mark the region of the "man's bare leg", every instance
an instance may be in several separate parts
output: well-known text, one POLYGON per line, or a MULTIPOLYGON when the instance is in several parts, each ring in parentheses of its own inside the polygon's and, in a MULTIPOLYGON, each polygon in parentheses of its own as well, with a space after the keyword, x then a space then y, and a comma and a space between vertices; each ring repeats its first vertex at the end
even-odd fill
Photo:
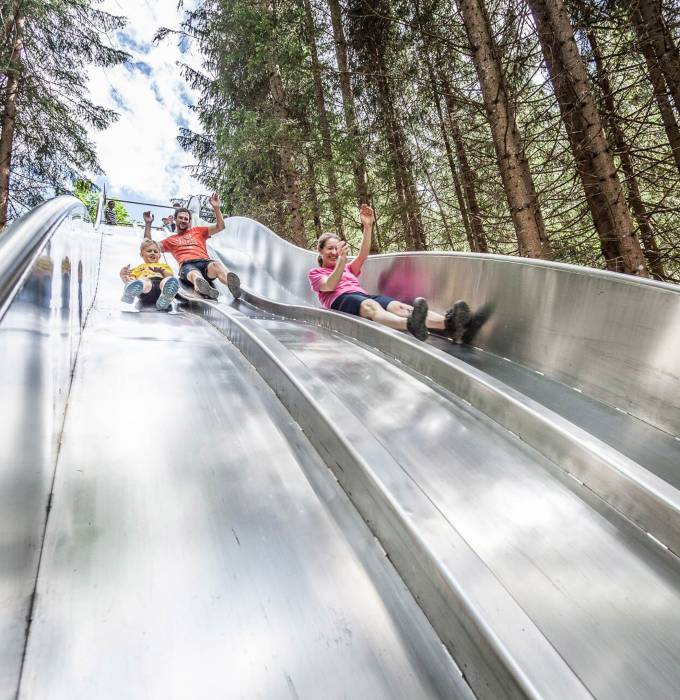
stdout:
POLYGON ((221 262, 213 261, 208 265, 207 270, 208 276, 212 278, 217 278, 228 287, 233 297, 236 299, 241 296, 240 280, 237 274, 229 271, 221 262))

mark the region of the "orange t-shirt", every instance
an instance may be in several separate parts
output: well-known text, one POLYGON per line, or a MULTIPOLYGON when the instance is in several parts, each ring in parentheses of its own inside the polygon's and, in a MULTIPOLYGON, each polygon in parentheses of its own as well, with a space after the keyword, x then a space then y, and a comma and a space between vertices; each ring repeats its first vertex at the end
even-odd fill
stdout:
POLYGON ((180 265, 188 260, 209 259, 205 241, 209 238, 208 227, 192 227, 184 233, 177 233, 160 241, 161 251, 171 253, 180 265))

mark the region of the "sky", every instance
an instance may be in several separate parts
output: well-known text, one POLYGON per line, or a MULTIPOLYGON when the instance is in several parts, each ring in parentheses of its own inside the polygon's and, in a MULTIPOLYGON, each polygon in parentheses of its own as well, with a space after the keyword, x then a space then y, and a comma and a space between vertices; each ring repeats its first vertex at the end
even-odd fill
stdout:
MULTIPOLYGON (((111 44, 133 55, 128 64, 106 69, 90 68, 90 98, 97 104, 113 109, 120 114, 119 120, 103 132, 90 132, 104 176, 92 178, 100 187, 105 184, 107 193, 117 198, 168 205, 171 199, 178 197, 184 199, 193 194, 204 194, 206 189, 191 177, 185 166, 194 163, 194 156, 183 151, 177 141, 180 126, 187 126, 193 130, 200 130, 197 118, 188 107, 199 100, 181 76, 178 61, 198 67, 201 59, 185 42, 180 49, 177 39, 171 36, 156 45, 151 42, 158 27, 179 28, 181 14, 177 9, 177 0, 104 0, 98 7, 113 14, 126 16, 129 22, 124 29, 110 36, 111 44)), ((140 220, 142 210, 149 207, 127 206, 133 217, 140 220)), ((163 211, 157 209, 155 213, 157 224, 163 211)))

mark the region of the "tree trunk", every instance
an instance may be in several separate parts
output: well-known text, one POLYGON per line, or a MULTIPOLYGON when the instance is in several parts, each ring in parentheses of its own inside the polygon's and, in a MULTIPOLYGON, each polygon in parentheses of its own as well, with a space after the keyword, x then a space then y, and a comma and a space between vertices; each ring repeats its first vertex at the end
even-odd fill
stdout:
POLYGON ((314 160, 311 154, 308 151, 306 155, 307 160, 310 198, 312 203, 312 215, 315 231, 315 236, 317 240, 322 233, 321 217, 320 212, 320 208, 316 186, 316 173, 314 164, 314 160))
POLYGON ((391 155, 395 179, 395 186, 401 190, 402 220, 405 224, 405 233, 408 250, 426 250, 427 248, 413 171, 412 161, 403 130, 395 110, 392 91, 386 67, 381 60, 378 69, 378 74, 375 78, 379 97, 378 102, 387 142, 391 155))
POLYGON ((666 82, 676 108, 680 113, 680 55, 670 32, 663 19, 660 0, 630 0, 630 14, 637 33, 643 43, 650 47, 666 82))
MULTIPOLYGON (((282 172, 285 202, 289 223, 289 229, 291 241, 300 247, 307 247, 307 241, 302 212, 298 178, 298 174, 295 167, 295 155, 293 146, 289 139, 284 137, 279 139, 278 147, 282 172)), ((269 65, 269 86, 273 104, 273 112, 282 122, 286 120, 288 116, 285 93, 279 69, 277 65, 269 65)))
POLYGON ((637 238, 610 150, 590 88, 587 73, 576 46, 571 25, 561 0, 528 0, 538 32, 539 38, 586 197, 601 244, 601 248, 608 269, 648 277, 644 256, 637 238))
POLYGON ((25 19, 17 9, 14 22, 15 32, 11 58, 5 71, 5 99, 2 114, 0 118, 0 231, 7 225, 8 216, 10 183, 10 171, 16 121, 18 95, 21 87, 22 66, 21 62, 23 47, 23 36, 25 19))
MULTIPOLYGON (((328 5, 330 10, 333 30, 336 56, 346 129, 353 155, 353 166, 357 200, 357 204, 369 203, 368 176, 364 149, 361 142, 347 55, 347 45, 342 24, 340 5, 338 0, 328 0, 328 5)), ((379 253, 378 241, 374 235, 371 242, 371 253, 379 253)))
POLYGON ((468 161, 463 138, 456 116, 456 107, 452 89, 445 77, 441 75, 445 92, 445 101, 447 109, 448 124, 454 141, 456 152, 462 175, 464 189, 469 211, 470 223, 475 246, 472 250, 483 253, 489 252, 483 221, 476 194, 476 176, 468 161))
POLYGON ((666 82, 655 58, 653 50, 640 34, 636 24, 636 32, 638 47, 646 62, 648 75, 654 94, 667 137, 671 148, 676 167, 680 174, 680 130, 668 94, 666 82))
POLYGON ((527 257, 550 259, 550 249, 533 182, 516 122, 514 111, 501 69, 497 48, 491 34, 489 23, 482 0, 457 0, 462 13, 468 38, 472 48, 472 56, 481 86, 487 118, 489 122, 500 171, 518 241, 520 255, 527 257))
POLYGON ((440 129, 454 188, 460 211, 461 217, 469 246, 471 251, 475 251, 475 241, 469 219, 468 214, 467 206, 461 186, 456 166, 454 160, 453 153, 445 123, 440 100, 440 95, 436 83, 433 69, 430 58, 426 55, 426 60, 429 78, 440 129))
MULTIPOLYGON (((443 142, 461 218, 470 250, 474 252, 476 248, 476 243, 468 213, 468 206, 461 185, 445 121, 441 103, 441 95, 430 51, 429 35, 425 32, 420 7, 419 0, 415 0, 415 9, 419 27, 422 44, 422 55, 424 56, 433 100, 437 114, 439 127, 443 142)), ((453 242, 447 229, 446 231, 452 249, 453 242)), ((442 210, 442 216, 446 229, 447 227, 442 210)), ((430 177, 428 172, 428 181, 430 177)))
POLYGON ((428 183, 429 188, 436 203, 447 240, 450 249, 453 250, 454 246, 454 242, 451 233, 451 227, 442 202, 440 198, 432 178, 431 174, 426 165, 425 156, 419 143, 417 135, 414 132, 413 136, 418 156, 421 162, 421 166, 428 183))
POLYGON ((311 57, 315 99, 319 120, 324 158, 326 162, 327 181, 330 194, 330 201, 335 230, 344 241, 342 211, 333 156, 331 133, 325 102, 321 70, 315 39, 316 33, 310 0, 304 0, 305 21, 311 57))
POLYGON ((587 32, 588 40, 591 46, 596 68, 597 79, 602 95, 604 107, 603 112, 626 178, 629 203, 639 228, 641 240, 643 244, 644 254, 651 272, 656 279, 665 281, 666 277, 661 257, 648 214, 641 196, 636 174, 634 169, 631 151, 619 122, 610 81, 601 54, 595 32, 591 28, 587 32))

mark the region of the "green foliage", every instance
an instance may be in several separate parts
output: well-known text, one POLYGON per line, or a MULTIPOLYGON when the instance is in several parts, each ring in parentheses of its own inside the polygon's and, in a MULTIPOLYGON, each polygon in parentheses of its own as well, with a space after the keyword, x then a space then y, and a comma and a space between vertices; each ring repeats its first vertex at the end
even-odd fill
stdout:
POLYGON ((91 181, 82 178, 75 181, 73 194, 86 206, 90 220, 94 221, 96 217, 96 212, 100 194, 98 190, 91 181))
MULTIPOLYGON (((66 191, 81 172, 101 173, 93 144, 88 137, 87 129, 103 130, 115 120, 118 114, 95 104, 87 98, 87 68, 92 65, 107 67, 129 60, 128 53, 109 47, 108 35, 125 26, 125 19, 98 9, 96 0, 15 0, 3 5, 5 18, 17 8, 24 17, 23 48, 19 56, 12 56, 17 23, 11 23, 0 50, 0 61, 6 77, 12 69, 20 75, 15 136, 11 163, 10 218, 25 209, 34 206, 54 192, 66 191)), ((4 104, 6 80, 0 86, 0 104, 4 104)))
MULTIPOLYGON (((415 182, 418 212, 422 218, 428 249, 468 250, 468 239, 435 104, 438 93, 450 139, 452 121, 461 129, 466 155, 476 179, 476 191, 490 252, 517 254, 517 241, 501 179, 467 35, 455 2, 447 0, 342 0, 342 20, 348 43, 360 144, 366 156, 371 198, 378 217, 378 234, 383 252, 407 247, 403 205, 395 184, 395 160, 389 143, 395 124, 404 135, 404 160, 415 182), (430 57, 437 76, 433 85, 424 56, 430 57)), ((196 108, 203 132, 182 131, 179 142, 196 156, 195 174, 208 187, 220 190, 229 212, 255 217, 284 235, 288 233, 278 147, 284 136, 293 147, 308 241, 316 235, 315 211, 327 231, 333 222, 314 93, 308 39, 304 34, 303 3, 292 0, 201 0, 183 25, 205 57, 200 72, 185 66, 184 76, 202 95, 196 108), (286 92, 286 116, 275 112, 267 69, 272 63, 279 69, 286 92)), ((526 2, 522 0, 486 0, 486 5, 555 260, 603 267, 600 246, 526 2)), ((680 280, 680 173, 675 167, 642 57, 638 52, 627 15, 627 3, 596 0, 569 0, 578 46, 592 69, 579 6, 594 8, 589 20, 597 31, 616 98, 618 120, 629 144, 643 199, 670 278, 680 280)), ((333 143, 333 160, 348 238, 353 246, 358 239, 352 146, 346 130, 329 8, 330 0, 312 0, 317 47, 333 143)), ((677 27, 677 3, 662 4, 671 26, 677 27)), ((455 152, 452 159, 459 178, 461 165, 455 152)))
MULTIPOLYGON (((89 217, 93 222, 96 218, 97 208, 100 196, 100 190, 90 181, 84 178, 80 178, 74 182, 73 192, 74 196, 81 200, 88 210, 89 217)), ((114 209, 117 225, 126 226, 130 226, 134 223, 127 210, 121 202, 114 200, 114 209)), ((103 204, 106 206, 107 202, 103 204)))
POLYGON ((124 205, 118 201, 114 201, 114 211, 116 215, 116 219, 117 225, 122 226, 132 226, 134 222, 133 221, 124 205))

